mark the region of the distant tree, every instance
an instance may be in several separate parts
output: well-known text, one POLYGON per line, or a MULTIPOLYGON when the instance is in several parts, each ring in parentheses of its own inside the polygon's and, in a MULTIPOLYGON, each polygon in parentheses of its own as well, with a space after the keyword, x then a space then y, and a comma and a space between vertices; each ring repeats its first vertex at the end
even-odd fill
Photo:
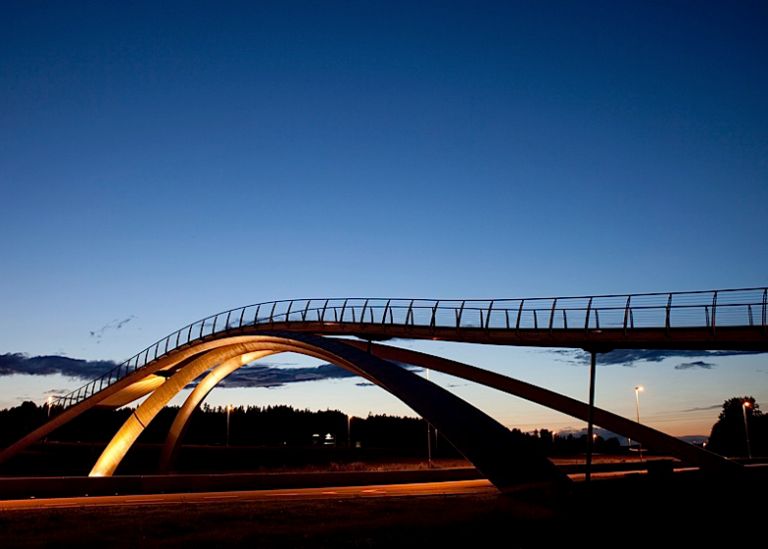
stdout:
POLYGON ((37 406, 33 401, 24 401, 19 406, 0 412, 0 446, 4 446, 13 442, 22 436, 33 430, 44 422, 46 418, 46 412, 44 408, 37 406))
POLYGON ((554 436, 552 432, 546 428, 542 428, 538 433, 540 441, 540 445, 544 452, 551 453, 554 441, 554 436))
POLYGON ((754 397, 750 396, 745 396, 743 397, 734 397, 727 400, 723 403, 723 408, 719 415, 719 420, 733 420, 738 419, 743 421, 743 410, 742 410, 744 403, 747 403, 747 417, 758 416, 762 415, 762 412, 756 402, 754 397))
POLYGON ((732 397, 725 401, 717 422, 713 425, 708 445, 708 449, 723 455, 734 456, 747 456, 747 434, 745 430, 745 413, 753 455, 764 453, 766 444, 766 432, 768 416, 764 416, 753 396, 732 397))

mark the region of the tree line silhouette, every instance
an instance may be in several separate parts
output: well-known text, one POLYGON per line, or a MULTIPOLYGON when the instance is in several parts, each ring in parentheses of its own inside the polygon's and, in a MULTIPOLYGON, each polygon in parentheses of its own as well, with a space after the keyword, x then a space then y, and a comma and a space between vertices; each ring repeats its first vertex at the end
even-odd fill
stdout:
MULTIPOLYGON (((227 414, 227 407, 204 405, 192 415, 183 437, 183 443, 191 445, 213 445, 291 447, 323 446, 411 450, 415 453, 423 453, 430 435, 433 449, 439 454, 455 455, 450 442, 434 429, 427 430, 427 423, 421 418, 370 414, 366 417, 349 416, 338 410, 313 411, 282 405, 261 407, 255 406, 232 407, 227 414), (229 436, 227 440, 227 415, 229 415, 229 436)), ((60 442, 107 443, 133 411, 128 407, 119 409, 92 409, 53 432, 46 440, 60 442)), ((16 407, 0 410, 0 444, 6 446, 46 422, 49 416, 49 408, 27 401, 16 407)), ((514 435, 550 454, 573 454, 585 451, 587 437, 578 433, 559 437, 546 428, 527 433, 513 428, 514 435)), ((137 443, 162 444, 179 408, 171 406, 163 409, 141 435, 137 443)), ((619 441, 615 438, 596 437, 596 451, 620 452, 619 441)), ((60 409, 53 407, 51 415, 59 413, 60 409)))
MULTIPOLYGON (((228 444, 233 447, 252 446, 303 448, 317 446, 395 449, 423 456, 427 445, 427 423, 421 418, 371 414, 366 417, 349 416, 338 410, 313 411, 282 405, 261 407, 251 406, 225 407, 204 405, 191 416, 182 444, 219 446, 228 444)), ((724 456, 747 456, 746 440, 749 433, 752 455, 768 455, 768 416, 764 415, 753 397, 745 396, 726 400, 719 418, 713 427, 707 448, 724 456)), ((128 407, 119 409, 92 409, 50 434, 46 441, 55 442, 106 444, 133 411, 128 407)), ((7 446, 33 430, 61 411, 55 407, 50 408, 27 401, 18 406, 0 411, 0 445, 7 446)), ((528 444, 533 444, 549 455, 572 455, 585 452, 586 436, 579 433, 558 436, 548 429, 525 433, 513 428, 513 433, 528 444)), ((139 437, 138 444, 162 444, 179 407, 165 407, 139 437)), ((436 429, 430 429, 433 450, 437 456, 459 456, 450 444, 436 429)), ((606 453, 619 453, 623 450, 617 439, 597 437, 594 451, 606 453)))

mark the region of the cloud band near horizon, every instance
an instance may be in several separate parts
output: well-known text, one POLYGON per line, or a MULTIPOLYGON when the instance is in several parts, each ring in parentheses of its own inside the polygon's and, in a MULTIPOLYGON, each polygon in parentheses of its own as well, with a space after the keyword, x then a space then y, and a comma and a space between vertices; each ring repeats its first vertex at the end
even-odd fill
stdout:
MULTIPOLYGON (((291 383, 358 377, 354 373, 332 364, 321 364, 317 366, 281 368, 279 363, 267 363, 261 362, 247 365, 232 373, 220 383, 217 387, 228 388, 276 387, 291 383)), ((89 381, 116 367, 118 363, 106 360, 89 361, 57 355, 35 356, 30 357, 22 353, 8 353, 0 355, 0 377, 12 375, 30 375, 41 376, 61 374, 67 377, 89 381)), ((415 371, 421 371, 406 365, 399 365, 415 371)), ((195 386, 194 382, 189 386, 195 386)))

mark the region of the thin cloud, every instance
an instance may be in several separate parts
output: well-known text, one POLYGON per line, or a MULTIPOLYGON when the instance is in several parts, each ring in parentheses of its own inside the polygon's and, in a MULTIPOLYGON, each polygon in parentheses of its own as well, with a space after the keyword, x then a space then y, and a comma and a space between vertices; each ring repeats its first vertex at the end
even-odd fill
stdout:
POLYGON ((723 404, 714 404, 712 405, 703 407, 699 407, 691 408, 683 410, 681 411, 688 413, 688 412, 709 411, 714 410, 722 408, 723 404))
POLYGON ((97 343, 100 343, 105 333, 112 330, 116 331, 122 329, 126 325, 133 320, 137 318, 135 315, 130 315, 129 317, 122 319, 116 319, 109 323, 96 330, 89 331, 91 338, 95 339, 97 343))
POLYGON ((357 377, 354 373, 331 364, 323 364, 315 367, 291 368, 280 368, 258 365, 247 366, 235 371, 221 382, 217 387, 228 388, 271 387, 278 387, 290 383, 357 377))
MULTIPOLYGON (((270 387, 278 387, 291 383, 326 380, 331 379, 345 379, 359 376, 343 368, 328 363, 313 367, 302 367, 280 368, 260 363, 254 363, 237 370, 221 382, 218 386, 225 388, 270 387)), ((399 366, 414 372, 421 370, 404 364, 395 363, 399 366)), ((375 385, 366 381, 360 381, 355 385, 365 387, 375 385)))
MULTIPOLYGON (((635 367, 637 362, 652 362, 657 363, 669 358, 698 359, 708 359, 733 356, 766 354, 766 351, 737 351, 723 350, 713 351, 691 350, 665 350, 617 349, 606 353, 599 354, 597 360, 598 365, 620 365, 628 367, 635 367)), ((577 364, 588 364, 590 359, 589 353, 579 350, 557 349, 549 352, 561 357, 561 361, 577 364)))
POLYGON ((700 361, 688 362, 679 364, 674 367, 675 370, 704 369, 712 369, 715 365, 714 363, 698 360, 700 361))
POLYGON ((70 389, 49 389, 51 390, 44 391, 43 394, 46 395, 56 396, 63 395, 68 393, 72 390, 70 389))

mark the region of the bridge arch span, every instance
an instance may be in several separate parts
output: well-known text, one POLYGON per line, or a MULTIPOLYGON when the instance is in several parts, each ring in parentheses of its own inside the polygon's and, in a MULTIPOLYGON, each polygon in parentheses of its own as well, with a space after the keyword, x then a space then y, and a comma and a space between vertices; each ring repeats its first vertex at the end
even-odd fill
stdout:
MULTIPOLYGON (((392 360, 430 369, 472 381, 530 401, 585 421, 589 419, 589 408, 588 404, 544 388, 493 372, 441 357, 402 348, 350 340, 344 343, 359 348, 367 348, 375 355, 388 360, 392 360)), ((648 449, 669 454, 680 459, 688 464, 711 470, 739 470, 742 466, 719 455, 637 422, 605 410, 594 407, 594 420, 597 425, 616 433, 640 442, 648 449)))
POLYGON ((195 359, 181 368, 136 409, 110 442, 91 471, 91 476, 107 476, 112 474, 134 441, 165 404, 188 383, 216 365, 236 360, 226 368, 235 368, 244 365, 243 355, 264 356, 278 352, 295 352, 328 361, 362 376, 396 396, 441 431, 447 439, 495 485, 502 490, 522 484, 539 483, 562 486, 569 481, 550 461, 492 418, 453 394, 405 369, 339 341, 306 334, 273 335, 248 336, 248 341, 229 344, 223 339, 220 346, 195 359))
POLYGON ((160 474, 169 472, 176 458, 180 444, 192 415, 209 394, 218 384, 244 365, 257 359, 244 354, 242 357, 228 360, 211 369, 197 384, 179 409, 170 428, 164 444, 160 460, 159 470, 160 474))

